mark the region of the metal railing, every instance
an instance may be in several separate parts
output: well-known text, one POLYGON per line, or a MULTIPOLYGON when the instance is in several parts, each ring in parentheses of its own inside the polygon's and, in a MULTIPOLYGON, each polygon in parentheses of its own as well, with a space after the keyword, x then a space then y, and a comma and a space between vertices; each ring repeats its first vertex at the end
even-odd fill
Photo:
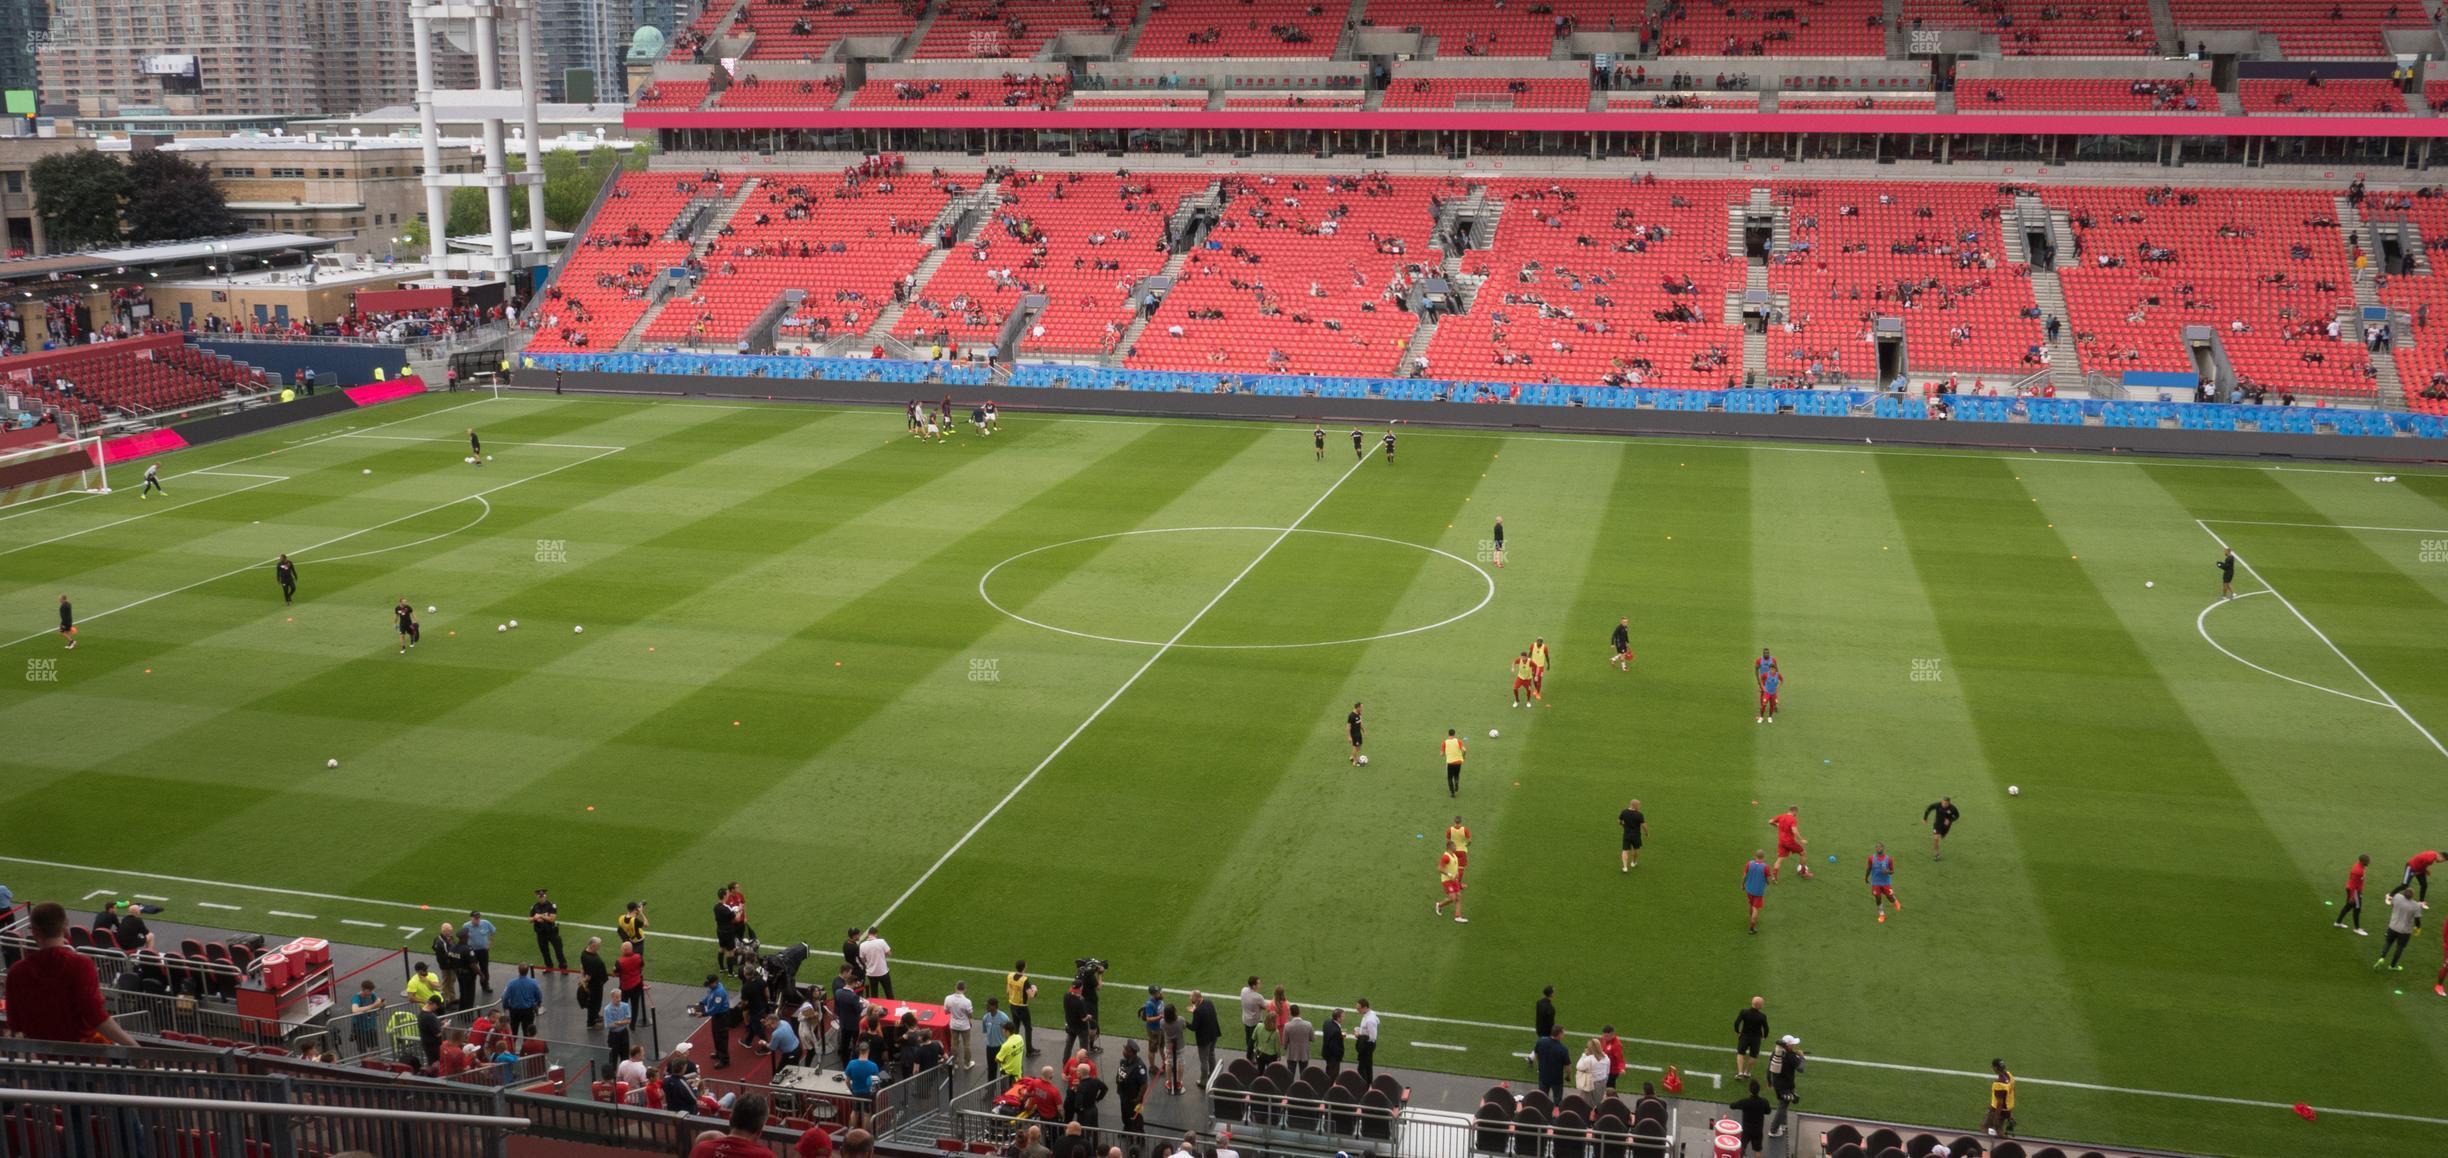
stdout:
MULTIPOLYGON (((108 1064, 87 1059, 15 1053, 0 1060, 0 1102, 10 1136, 24 1141, 11 1152, 41 1158, 134 1158, 209 1150, 217 1139, 246 1139, 263 1158, 360 1150, 449 1158, 502 1158, 506 1131, 528 1123, 502 1114, 499 1094, 412 1086, 161 1068, 108 1064)), ((165 1051, 120 1051, 133 1056, 165 1051)))

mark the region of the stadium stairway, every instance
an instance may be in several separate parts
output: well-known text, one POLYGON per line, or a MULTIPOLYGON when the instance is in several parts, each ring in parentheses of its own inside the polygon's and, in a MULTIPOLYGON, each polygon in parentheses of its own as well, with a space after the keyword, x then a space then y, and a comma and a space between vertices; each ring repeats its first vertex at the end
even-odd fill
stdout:
POLYGON ((2340 229, 2351 243, 2374 257, 2371 267, 2354 273, 2352 280, 2355 305, 2354 316, 2340 319, 2349 333, 2360 333, 2363 317, 2376 310, 2383 311, 2393 338, 2390 348, 2371 352, 2371 362, 2375 375, 2379 410, 2405 410, 2403 382, 2396 354, 2395 339, 2410 339, 2413 332, 2410 320, 2385 307, 2378 293, 2378 275, 2384 250, 2379 243, 2378 231, 2363 218, 2355 206, 2344 195, 2333 198, 2340 229))
POLYGON ((891 336, 910 303, 919 299, 953 252, 973 241, 984 227, 992 221, 996 207, 1000 204, 1000 178, 987 180, 973 193, 950 200, 929 227, 929 236, 940 236, 943 229, 959 226, 954 245, 936 247, 912 270, 910 291, 902 298, 886 305, 861 337, 868 342, 881 341, 891 336))
POLYGON ((2154 33, 2164 53, 2173 56, 2182 56, 2179 30, 2167 0, 2150 0, 2148 5, 2154 33))
MULTIPOLYGON (((729 222, 761 183, 759 178, 749 176, 742 180, 739 190, 716 207, 713 213, 700 219, 697 228, 697 236, 691 240, 690 258, 703 259, 714 241, 719 238, 722 227, 729 222)), ((649 328, 669 304, 684 295, 667 289, 660 298, 654 301, 625 335, 615 349, 636 349, 649 328)))
POLYGON ((2061 323, 2057 338, 2050 344, 2050 382, 2060 396, 2072 397, 2085 388, 2085 379, 2081 370, 2074 332, 2064 299, 2062 283, 2054 270, 2030 269, 2030 283, 2035 305, 2046 315, 2057 318, 2061 323))

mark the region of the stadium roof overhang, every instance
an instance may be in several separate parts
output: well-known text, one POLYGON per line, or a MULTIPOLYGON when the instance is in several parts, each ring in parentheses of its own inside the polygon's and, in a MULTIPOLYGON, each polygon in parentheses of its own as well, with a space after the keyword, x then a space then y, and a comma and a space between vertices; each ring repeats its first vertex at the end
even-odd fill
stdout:
POLYGON ((792 109, 632 110, 624 121, 631 130, 901 129, 1184 130, 1614 133, 1748 134, 1753 133, 2056 136, 2327 138, 2448 138, 2448 117, 2147 114, 1847 112, 1769 113, 1666 109, 1606 112, 1279 110, 1148 110, 855 109, 792 109))
POLYGON ((290 233, 259 233, 193 241, 97 250, 0 262, 0 285, 123 276, 130 273, 169 269, 204 262, 216 262, 229 258, 267 258, 281 254, 318 252, 338 245, 334 240, 290 233))

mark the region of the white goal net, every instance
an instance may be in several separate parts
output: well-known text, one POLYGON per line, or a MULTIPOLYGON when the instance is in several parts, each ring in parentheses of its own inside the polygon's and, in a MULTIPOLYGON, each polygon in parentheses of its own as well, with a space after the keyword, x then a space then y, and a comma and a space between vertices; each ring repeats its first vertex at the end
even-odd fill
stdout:
POLYGON ((67 494, 109 492, 100 439, 86 437, 0 451, 0 508, 19 506, 67 494))

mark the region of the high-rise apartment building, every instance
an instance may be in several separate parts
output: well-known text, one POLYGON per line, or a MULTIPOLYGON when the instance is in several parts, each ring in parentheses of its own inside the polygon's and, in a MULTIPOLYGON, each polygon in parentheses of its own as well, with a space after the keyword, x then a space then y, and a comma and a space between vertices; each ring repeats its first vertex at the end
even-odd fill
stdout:
MULTIPOLYGON (((82 116, 114 116, 133 109, 213 116, 347 114, 414 100, 416 77, 407 0, 54 0, 48 31, 35 52, 44 99, 75 105, 82 116)), ((447 51, 438 62, 444 85, 463 84, 475 74, 472 56, 447 51)))

